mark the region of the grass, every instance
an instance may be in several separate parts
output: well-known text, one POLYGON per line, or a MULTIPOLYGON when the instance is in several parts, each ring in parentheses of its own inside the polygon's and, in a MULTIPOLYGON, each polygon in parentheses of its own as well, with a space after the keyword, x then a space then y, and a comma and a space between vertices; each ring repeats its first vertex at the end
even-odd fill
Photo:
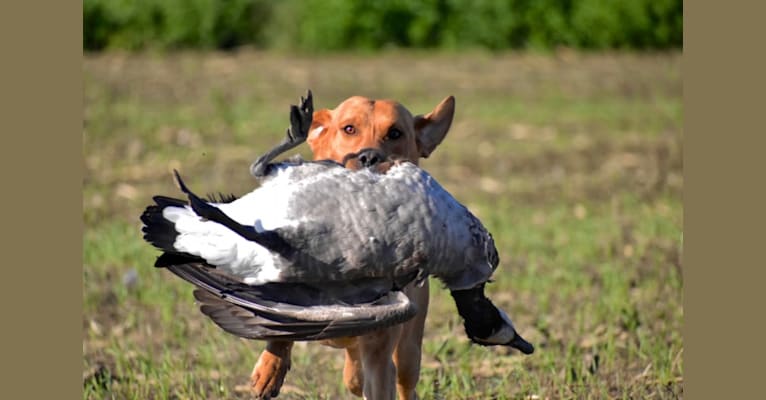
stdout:
MULTIPOLYGON (((245 384, 264 343, 242 340, 222 332, 196 310, 189 285, 151 266, 158 252, 141 240, 138 216, 154 194, 178 195, 168 171, 177 167, 201 189, 242 194, 254 187, 247 168, 258 154, 280 140, 287 123, 287 109, 308 86, 314 90, 316 107, 331 107, 353 94, 399 99, 415 113, 429 112, 445 95, 457 96, 456 118, 448 137, 423 166, 482 219, 495 237, 502 262, 488 290, 494 302, 509 312, 520 331, 538 348, 529 358, 502 348, 470 346, 448 294, 434 281, 424 344, 423 366, 418 391, 422 399, 671 398, 683 397, 682 278, 683 174, 680 54, 510 54, 386 53, 373 56, 336 55, 313 58, 246 51, 236 53, 106 54, 85 56, 83 156, 84 160, 83 381, 85 399, 249 398, 245 384)), ((341 384, 342 352, 319 345, 298 343, 293 353, 293 365, 279 399, 352 399, 341 384)))

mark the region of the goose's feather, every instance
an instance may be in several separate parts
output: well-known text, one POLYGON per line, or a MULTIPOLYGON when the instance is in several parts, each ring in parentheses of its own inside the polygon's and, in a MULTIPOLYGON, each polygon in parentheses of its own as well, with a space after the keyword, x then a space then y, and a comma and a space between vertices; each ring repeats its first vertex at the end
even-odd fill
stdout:
POLYGON ((184 201, 158 196, 142 215, 144 239, 165 252, 155 263, 199 287, 196 294, 202 311, 226 331, 244 337, 262 339, 310 340, 353 335, 402 322, 414 316, 415 308, 398 289, 432 274, 453 290, 471 289, 487 281, 499 262, 493 239, 478 219, 448 193, 426 172, 407 161, 396 165, 383 174, 367 170, 351 171, 333 163, 293 162, 272 165, 260 187, 238 199, 227 197, 228 202, 209 203, 199 200, 195 208, 184 201), (209 211, 209 219, 199 217, 199 210, 209 211))
MULTIPOLYGON (((373 330, 383 328, 405 321, 410 317, 403 314, 397 318, 381 318, 369 317, 363 320, 352 320, 348 318, 341 320, 310 321, 294 320, 277 317, 272 318, 259 315, 251 310, 226 301, 204 290, 198 289, 194 292, 195 297, 200 304, 201 311, 215 322, 219 327, 230 333, 243 338, 267 340, 273 339, 292 340, 319 340, 338 337, 358 336, 373 330)), ((403 296, 399 291, 397 296, 403 296)))
POLYGON ((270 176, 259 188, 232 202, 211 204, 237 223, 257 233, 273 233, 289 247, 290 257, 285 257, 272 250, 246 238, 221 224, 200 218, 189 205, 167 198, 155 198, 157 206, 149 207, 143 217, 145 238, 163 251, 196 256, 249 284, 273 282, 321 282, 351 280, 362 278, 389 278, 410 277, 418 269, 442 279, 450 289, 466 289, 486 281, 498 265, 497 253, 491 237, 479 220, 449 194, 425 171, 410 163, 401 163, 382 175, 366 170, 355 171, 318 163, 283 166, 279 163, 270 176))
POLYGON ((204 265, 192 263, 168 266, 169 271, 198 286, 194 296, 201 305, 201 311, 227 332, 246 338, 263 339, 317 340, 341 336, 353 336, 403 322, 414 316, 417 310, 401 291, 393 291, 381 282, 373 280, 361 282, 337 282, 327 287, 321 288, 303 284, 270 283, 257 286, 247 285, 204 265))

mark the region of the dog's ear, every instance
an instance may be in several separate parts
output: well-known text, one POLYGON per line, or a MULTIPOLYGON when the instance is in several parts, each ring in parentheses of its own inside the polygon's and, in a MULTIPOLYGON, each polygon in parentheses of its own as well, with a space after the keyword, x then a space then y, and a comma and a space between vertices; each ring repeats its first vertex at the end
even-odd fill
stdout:
POLYGON ((331 121, 332 116, 330 110, 326 109, 322 109, 314 112, 311 125, 308 136, 307 141, 311 148, 314 149, 318 139, 323 136, 322 134, 326 132, 329 128, 331 121))
POLYGON ((416 138, 419 152, 421 157, 427 158, 442 141, 446 135, 451 125, 453 119, 455 106, 455 100, 453 96, 448 96, 427 115, 418 115, 414 117, 414 126, 416 133, 416 138))

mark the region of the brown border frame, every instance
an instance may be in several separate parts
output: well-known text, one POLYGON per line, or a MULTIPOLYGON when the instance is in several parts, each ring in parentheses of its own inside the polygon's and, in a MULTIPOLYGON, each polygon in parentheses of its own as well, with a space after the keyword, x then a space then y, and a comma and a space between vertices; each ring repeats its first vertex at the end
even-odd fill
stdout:
POLYGON ((82 2, 21 2, 0 6, 0 29, 3 46, 1 91, 4 102, 0 128, 3 134, 3 227, 5 231, 3 250, 3 302, 2 357, 6 365, 2 381, 10 384, 3 389, 4 398, 82 398, 82 346, 82 229, 82 2))

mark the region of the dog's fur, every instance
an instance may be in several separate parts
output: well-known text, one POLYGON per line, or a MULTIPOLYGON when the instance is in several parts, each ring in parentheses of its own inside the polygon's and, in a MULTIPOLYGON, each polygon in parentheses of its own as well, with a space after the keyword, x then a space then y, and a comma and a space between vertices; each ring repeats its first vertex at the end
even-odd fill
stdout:
MULTIPOLYGON (((323 109, 314 112, 312 126, 307 140, 316 160, 327 159, 343 162, 345 156, 363 149, 377 149, 387 156, 395 156, 418 164, 419 158, 427 158, 444 138, 452 122, 455 104, 452 96, 445 98, 430 114, 414 116, 399 103, 388 100, 374 100, 357 96, 346 100, 333 110, 323 109)), ((357 337, 328 340, 322 343, 346 350, 343 378, 346 387, 353 393, 369 400, 394 399, 397 392, 400 400, 416 399, 415 389, 419 378, 423 332, 429 299, 429 288, 427 280, 421 287, 410 285, 403 290, 418 309, 417 315, 406 323, 357 337)), ((292 342, 280 341, 269 341, 255 366, 251 378, 252 391, 257 397, 266 398, 274 397, 278 394, 290 365, 292 342)))

